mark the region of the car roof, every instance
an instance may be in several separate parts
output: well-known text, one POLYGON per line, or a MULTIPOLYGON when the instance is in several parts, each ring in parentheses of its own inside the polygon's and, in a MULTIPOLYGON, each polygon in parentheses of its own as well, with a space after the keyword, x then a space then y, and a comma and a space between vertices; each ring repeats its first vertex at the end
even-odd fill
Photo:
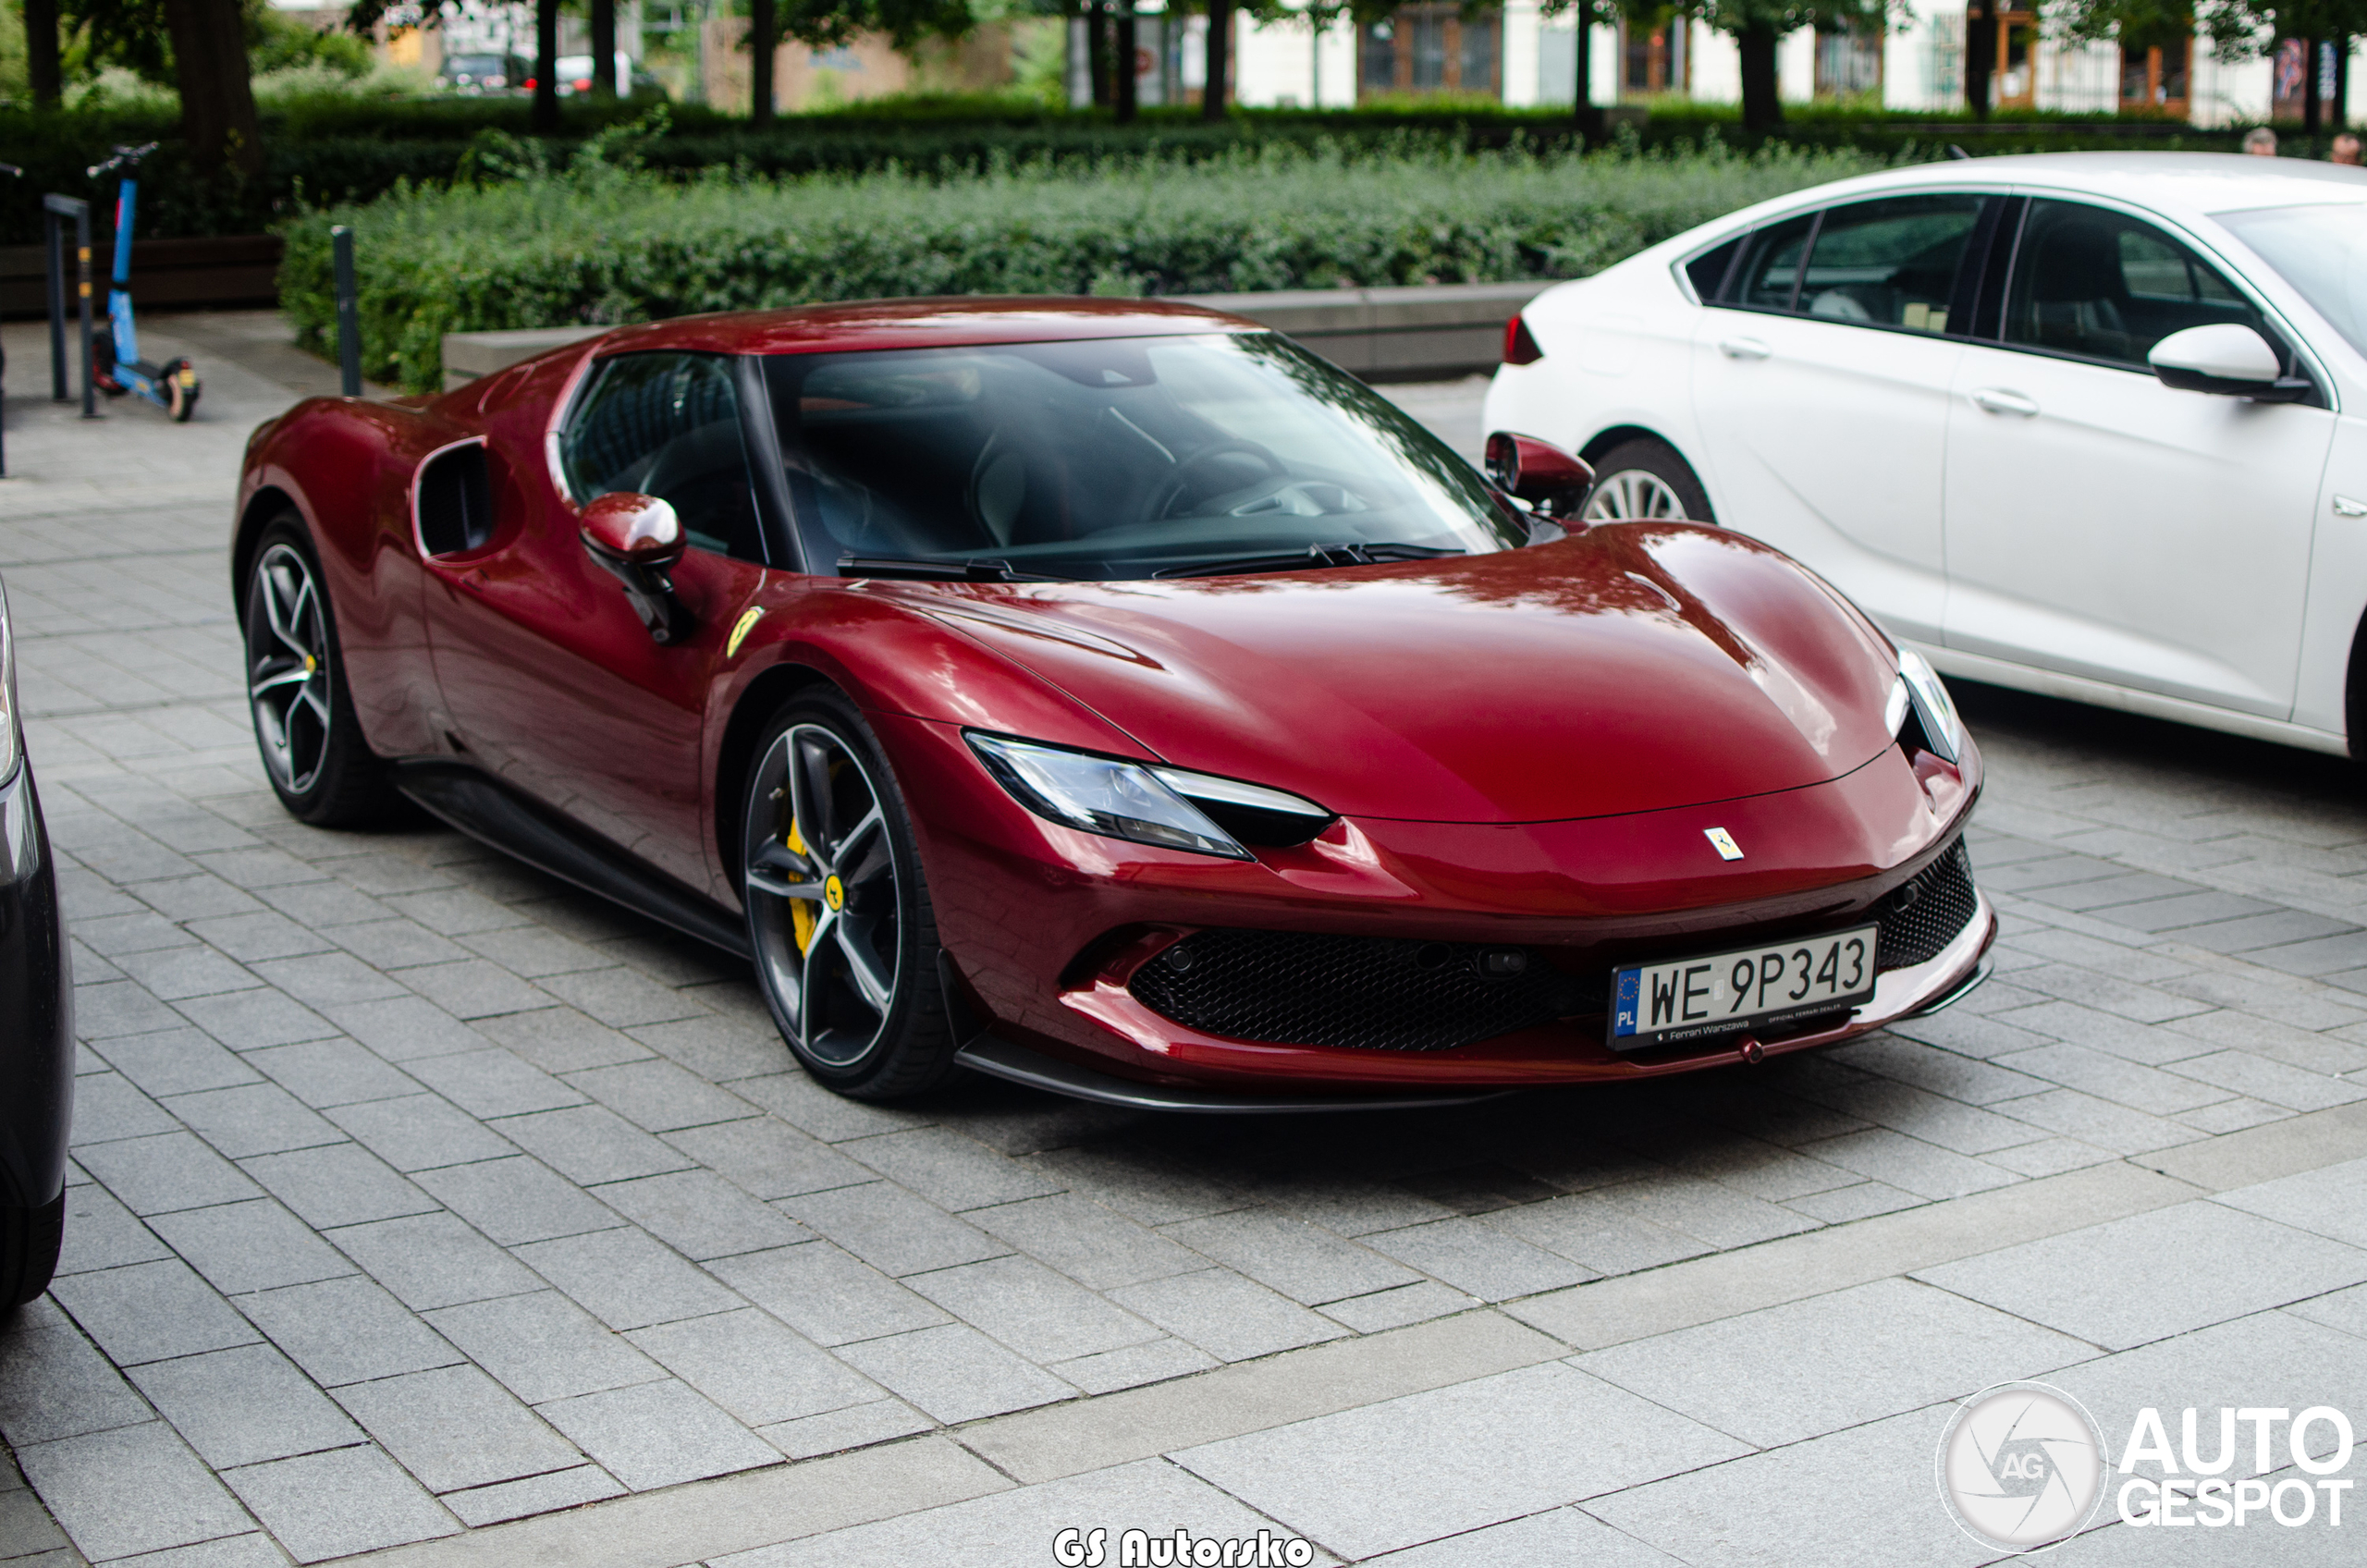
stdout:
POLYGON ((777 310, 689 316, 619 329, 602 339, 600 353, 674 349, 747 354, 789 354, 1000 344, 1121 337, 1168 336, 1263 329, 1256 323, 1199 306, 1156 300, 1085 298, 962 296, 857 301, 777 310))
MULTIPOLYGON (((2367 199, 2367 169, 2310 160, 2224 153, 2169 152, 2095 152, 1999 155, 1897 168, 1842 184, 1872 191, 1893 185, 2050 188, 2068 192, 2117 196, 2141 205, 2207 213, 2367 199)), ((1822 187, 1820 195, 1838 188, 1822 187)))

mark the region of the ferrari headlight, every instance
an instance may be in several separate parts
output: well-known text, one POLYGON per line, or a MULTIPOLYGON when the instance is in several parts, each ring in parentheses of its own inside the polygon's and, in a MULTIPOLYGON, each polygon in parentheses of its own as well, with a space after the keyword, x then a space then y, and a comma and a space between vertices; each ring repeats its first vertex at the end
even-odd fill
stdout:
POLYGON ((1139 764, 1000 736, 967 731, 965 737, 986 768, 1017 801, 1040 816, 1097 835, 1233 859, 1254 859, 1240 839, 1276 844, 1305 842, 1331 822, 1331 812, 1284 791, 1160 766, 1139 764))
POLYGON ((4 582, 0 584, 0 785, 5 785, 15 776, 21 755, 12 633, 4 582))
POLYGON ((1920 729, 1924 747, 1952 764, 1961 759, 1966 736, 1961 720, 1937 671, 1919 652, 1899 649, 1899 675, 1886 704, 1886 721, 1891 733, 1899 738, 1910 719, 1920 729))

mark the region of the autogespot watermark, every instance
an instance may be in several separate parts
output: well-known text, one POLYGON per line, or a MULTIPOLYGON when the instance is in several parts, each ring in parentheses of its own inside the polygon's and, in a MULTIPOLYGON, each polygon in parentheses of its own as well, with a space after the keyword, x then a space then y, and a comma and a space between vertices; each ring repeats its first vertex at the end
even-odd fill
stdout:
POLYGON ((2339 1476, 2353 1457, 2355 1433, 2346 1414, 2332 1407, 2238 1406, 2178 1412, 2177 1444, 2158 1407, 2140 1409, 2114 1467, 2095 1420, 2075 1398, 2048 1384, 2017 1381, 1983 1390, 1958 1407, 1943 1435, 1935 1465, 1942 1500, 1961 1527, 1987 1546, 2017 1554, 2045 1550, 2087 1528, 2110 1491, 2119 1521, 2131 1527, 2229 1527, 2273 1521, 2276 1526, 2341 1527, 2343 1498, 2354 1482, 2339 1476), (2250 1476, 2230 1475, 2248 1457, 2250 1476))
MULTIPOLYGON (((1232 1538, 1193 1537, 1180 1525, 1170 1535, 1153 1535, 1140 1528, 1126 1528, 1118 1535, 1116 1568, 1306 1568, 1316 1557, 1313 1543, 1302 1537, 1275 1535, 1262 1528, 1253 1537, 1232 1538)), ((1059 1531, 1052 1542, 1053 1560, 1063 1568, 1100 1568, 1110 1562, 1109 1529, 1071 1527, 1059 1531)))

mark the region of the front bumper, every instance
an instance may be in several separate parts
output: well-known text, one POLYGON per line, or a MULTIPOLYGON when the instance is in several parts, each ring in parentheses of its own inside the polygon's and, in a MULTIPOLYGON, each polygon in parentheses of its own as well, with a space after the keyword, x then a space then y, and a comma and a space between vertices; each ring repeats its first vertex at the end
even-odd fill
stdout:
POLYGON ((0 1206, 37 1208, 55 1199, 64 1182, 73 1081, 70 963, 51 854, 29 760, 0 789, 0 1206))

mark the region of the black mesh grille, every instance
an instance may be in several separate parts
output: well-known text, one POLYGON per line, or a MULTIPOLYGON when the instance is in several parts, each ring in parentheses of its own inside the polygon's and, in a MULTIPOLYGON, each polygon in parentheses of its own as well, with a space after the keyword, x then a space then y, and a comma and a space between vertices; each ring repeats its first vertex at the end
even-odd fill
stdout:
POLYGON ((1877 968, 1883 970, 1911 966, 1931 961, 1960 933, 1978 910, 1968 848, 1960 838, 1952 847, 1891 897, 1892 908, 1880 921, 1877 949, 1877 968))
POLYGON ((1526 949, 1233 929, 1208 929, 1171 946, 1137 971, 1129 987, 1138 999, 1163 1016, 1205 1033, 1272 1043, 1402 1050, 1444 1050, 1604 1006, 1605 983, 1556 973, 1526 949), (1485 973, 1489 954, 1503 965, 1515 953, 1525 971, 1513 976, 1485 973))

